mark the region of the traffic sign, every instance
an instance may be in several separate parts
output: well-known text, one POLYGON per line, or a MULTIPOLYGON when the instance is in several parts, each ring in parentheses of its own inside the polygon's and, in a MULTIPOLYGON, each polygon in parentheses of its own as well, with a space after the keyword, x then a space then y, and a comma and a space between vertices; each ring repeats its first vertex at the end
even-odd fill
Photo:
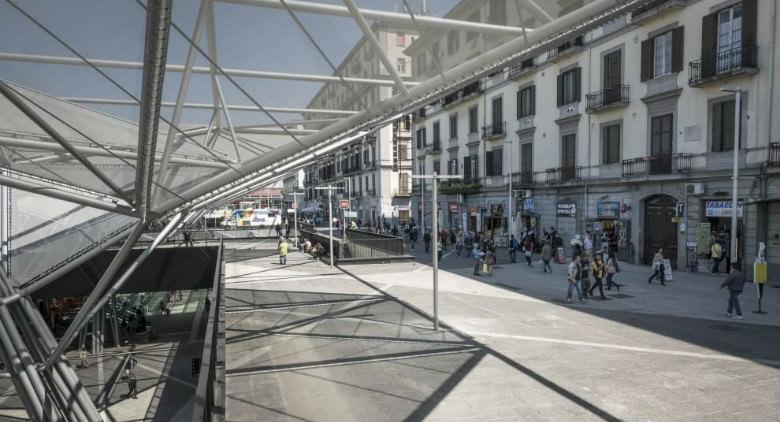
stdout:
POLYGON ((350 200, 348 199, 340 199, 339 202, 339 208, 343 210, 347 210, 350 209, 350 200))

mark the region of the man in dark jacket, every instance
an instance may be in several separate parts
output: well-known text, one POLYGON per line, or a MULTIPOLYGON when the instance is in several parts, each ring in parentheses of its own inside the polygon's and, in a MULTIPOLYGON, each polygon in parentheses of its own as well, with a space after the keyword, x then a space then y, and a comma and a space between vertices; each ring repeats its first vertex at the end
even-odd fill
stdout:
POLYGON ((742 293, 746 278, 744 274, 740 269, 740 264, 734 261, 731 265, 731 271, 730 273, 721 285, 720 288, 728 287, 729 293, 729 298, 727 312, 727 316, 741 321, 743 319, 738 297, 742 293), (732 314, 733 310, 736 314, 732 314))

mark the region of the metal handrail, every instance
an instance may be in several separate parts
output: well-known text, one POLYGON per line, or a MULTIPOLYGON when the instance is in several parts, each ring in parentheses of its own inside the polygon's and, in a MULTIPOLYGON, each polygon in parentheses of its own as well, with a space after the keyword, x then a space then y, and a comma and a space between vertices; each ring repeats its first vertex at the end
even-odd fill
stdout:
POLYGON ((710 78, 716 77, 720 75, 727 75, 731 72, 746 68, 756 68, 758 65, 758 46, 740 46, 731 49, 718 52, 714 54, 713 61, 714 61, 712 69, 704 69, 700 59, 689 62, 689 85, 694 85, 710 78), (708 74, 711 70, 712 74, 708 74))

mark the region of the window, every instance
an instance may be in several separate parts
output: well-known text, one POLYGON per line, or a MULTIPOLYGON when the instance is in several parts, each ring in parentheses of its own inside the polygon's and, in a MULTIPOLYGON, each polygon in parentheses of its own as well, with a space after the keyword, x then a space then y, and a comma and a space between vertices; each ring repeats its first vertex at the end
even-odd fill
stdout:
POLYGON ((433 151, 439 151, 440 149, 440 122, 438 121, 433 124, 433 151))
POLYGON ((521 145, 521 172, 524 174, 528 174, 532 173, 533 169, 533 142, 528 142, 521 145))
POLYGON ((485 171, 486 176, 498 176, 502 175, 502 149, 497 149, 499 150, 486 151, 485 163, 486 167, 485 171))
POLYGON ((474 106, 469 109, 469 134, 478 133, 478 106, 474 106))
POLYGON ((478 155, 472 155, 464 158, 464 169, 463 174, 465 183, 473 183, 477 182, 478 178, 478 155))
POLYGON ((440 171, 440 161, 436 160, 437 161, 433 161, 433 172, 437 174, 441 174, 440 171))
POLYGON ((398 58, 397 61, 397 71, 400 73, 406 73, 406 59, 404 58, 398 58))
POLYGON ((621 124, 613 124, 602 127, 602 164, 609 164, 620 162, 620 148, 621 128, 621 124))
POLYGON ((449 139, 455 139, 458 137, 457 130, 457 122, 458 124, 457 114, 451 114, 449 117, 449 139))
POLYGON ((419 150, 427 146, 426 133, 426 127, 425 129, 424 127, 417 130, 416 139, 417 145, 417 149, 419 150))
POLYGON ((447 39, 447 54, 450 55, 456 53, 459 47, 459 32, 454 30, 448 32, 447 39))
POLYGON ((712 110, 712 151, 716 152, 731 151, 734 149, 735 111, 735 100, 720 102, 713 105, 712 110))
POLYGON ((562 137, 562 158, 561 163, 563 168, 573 168, 576 164, 576 134, 569 134, 562 137))
POLYGON ((522 118, 534 115, 535 113, 535 86, 531 86, 520 90, 517 94, 517 103, 518 101, 517 110, 518 114, 517 115, 518 118, 522 118))
POLYGON ((399 193, 403 194, 407 194, 409 191, 409 185, 410 175, 406 173, 400 173, 399 176, 399 193))
POLYGON ((653 56, 654 62, 653 73, 653 77, 657 78, 671 73, 672 45, 672 33, 670 31, 658 36, 653 39, 653 49, 654 53, 653 56))
POLYGON ((458 160, 459 159, 455 158, 448 161, 447 175, 457 175, 458 173, 458 160))
POLYGON ((420 76, 425 74, 425 53, 422 53, 416 57, 415 60, 416 72, 417 76, 420 76))
POLYGON ((493 133, 500 133, 503 126, 503 97, 499 96, 492 99, 492 117, 493 133))
POLYGON ((580 67, 569 70, 559 75, 558 76, 558 107, 580 101, 580 67))
POLYGON ((397 33, 396 36, 396 46, 399 47, 405 47, 405 34, 403 33, 397 33))
POLYGON ((684 27, 678 27, 668 31, 654 36, 642 42, 641 47, 641 61, 640 80, 645 81, 664 76, 681 71, 683 67, 683 55, 684 27))
POLYGON ((717 28, 717 72, 720 73, 730 71, 734 66, 739 66, 741 59, 740 54, 733 54, 733 51, 740 48, 742 44, 742 5, 740 4, 723 10, 718 13, 717 28))

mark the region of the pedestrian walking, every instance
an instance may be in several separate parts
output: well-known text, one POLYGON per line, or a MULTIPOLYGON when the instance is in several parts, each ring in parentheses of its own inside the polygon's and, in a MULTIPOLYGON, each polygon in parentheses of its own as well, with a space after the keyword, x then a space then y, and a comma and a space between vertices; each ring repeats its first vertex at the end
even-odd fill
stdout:
POLYGON ((464 246, 464 236, 462 231, 459 231, 456 236, 455 246, 456 250, 456 254, 460 259, 464 246))
POLYGON ((483 265, 482 272, 492 277, 493 266, 495 263, 495 254, 492 248, 488 247, 485 252, 483 260, 483 265), (490 264, 492 260, 493 265, 490 264))
POLYGON ((184 241, 185 243, 185 247, 189 247, 194 246, 191 235, 189 231, 184 231, 183 234, 184 241))
POLYGON ((546 242, 542 248, 541 252, 541 256, 543 264, 543 272, 547 272, 549 268, 550 274, 552 271, 550 264, 551 258, 552 260, 553 249, 550 242, 546 242))
POLYGON ((523 249, 526 261, 529 268, 532 268, 532 260, 534 244, 532 240, 532 236, 527 236, 524 242, 523 249))
POLYGON ((429 253, 431 244, 432 238, 430 231, 431 230, 427 230, 424 235, 423 238, 425 250, 426 253, 429 253))
POLYGON ((576 289, 580 303, 584 303, 584 299, 582 294, 581 285, 580 287, 582 274, 581 257, 577 254, 569 265, 567 274, 568 284, 567 298, 567 302, 571 302, 572 291, 576 289))
POLYGON ((711 272, 714 273, 718 273, 720 264, 723 258, 723 249, 719 241, 716 240, 711 246, 711 258, 713 262, 713 266, 711 272))
POLYGON ((730 273, 721 285, 720 288, 728 287, 729 293, 729 298, 726 316, 738 320, 742 320, 743 318, 739 301, 739 295, 742 293, 746 278, 740 267, 739 262, 732 262, 730 273))
POLYGON ((619 269, 617 260, 615 256, 614 250, 610 250, 606 263, 607 286, 606 290, 611 290, 613 284, 616 288, 619 293, 621 285, 614 281, 613 278, 615 274, 619 269))
POLYGON ((164 301, 160 301, 159 306, 159 308, 162 316, 167 314, 166 311, 167 307, 164 301))
POLYGON ((590 267, 591 263, 587 256, 588 255, 581 255, 581 282, 582 294, 586 299, 591 286, 589 274, 590 267))
POLYGON ((476 243, 473 246, 471 253, 472 253, 472 258, 475 262, 474 271, 474 275, 480 276, 480 268, 482 261, 484 257, 484 254, 476 243))
POLYGON ((81 368, 87 368, 89 363, 88 362, 88 353, 86 350, 84 346, 81 346, 79 351, 80 365, 81 368))
POLYGON ((509 245, 509 249, 510 263, 516 263, 516 253, 519 248, 519 243, 517 239, 515 237, 513 233, 510 237, 509 245))
POLYGON ((591 265, 592 272, 595 282, 589 289, 588 293, 592 298, 594 289, 598 287, 600 294, 601 300, 607 300, 603 292, 603 286, 602 282, 605 275, 605 266, 602 254, 597 254, 591 265))
POLYGON ((281 237, 280 240, 278 248, 279 258, 279 263, 282 265, 286 265, 287 261, 288 249, 288 244, 285 238, 281 237))
POLYGON ((449 231, 449 242, 453 247, 457 249, 457 243, 458 237, 455 230, 453 229, 449 231))
POLYGON ((587 232, 586 236, 583 242, 583 246, 585 254, 587 259, 590 260, 593 258, 593 250, 594 246, 593 237, 591 232, 587 232))
POLYGON ((654 273, 648 278, 648 284, 651 284, 654 278, 658 277, 660 281, 661 285, 665 285, 664 274, 664 262, 663 249, 659 248, 654 256, 652 266, 654 273))
POLYGON ((135 376, 131 371, 128 376, 128 390, 127 397, 131 397, 135 399, 137 399, 137 380, 135 376))
POLYGON ((439 263, 442 260, 443 246, 444 241, 443 240, 438 240, 437 251, 437 255, 439 263))

